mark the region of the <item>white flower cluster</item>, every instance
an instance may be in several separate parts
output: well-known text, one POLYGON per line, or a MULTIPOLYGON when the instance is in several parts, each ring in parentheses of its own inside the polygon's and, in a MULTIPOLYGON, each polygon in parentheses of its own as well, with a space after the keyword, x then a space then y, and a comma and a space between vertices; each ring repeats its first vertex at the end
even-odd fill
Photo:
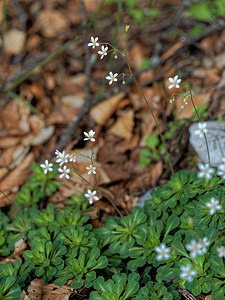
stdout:
POLYGON ((198 241, 194 240, 191 240, 190 244, 187 244, 186 247, 191 253, 190 254, 191 257, 194 258, 198 255, 203 255, 207 250, 208 245, 209 247, 209 242, 207 238, 205 236, 204 238, 198 241))
POLYGON ((197 271, 196 270, 192 270, 191 267, 191 265, 189 264, 185 266, 182 266, 180 267, 181 271, 180 277, 181 279, 185 279, 189 282, 190 282, 194 279, 192 278, 197 275, 197 271))
POLYGON ((209 180, 212 178, 212 174, 214 173, 214 169, 208 164, 210 163, 204 163, 206 164, 201 163, 199 164, 198 165, 198 166, 200 170, 199 174, 198 172, 198 177, 201 178, 205 178, 209 180))
MULTIPOLYGON (((74 153, 70 154, 66 154, 65 151, 61 152, 58 150, 55 151, 56 159, 56 163, 58 163, 60 167, 59 166, 58 170, 61 174, 60 173, 60 178, 66 177, 65 178, 67 179, 71 178, 69 177, 70 170, 65 164, 69 162, 76 162, 76 157, 78 156, 74 153)), ((99 200, 99 199, 96 195, 97 192, 95 191, 88 190, 88 191, 85 195, 91 205, 93 202, 93 200, 99 200)), ((40 165, 43 170, 44 170, 44 174, 47 174, 49 172, 53 171, 53 164, 48 162, 48 160, 45 160, 45 164, 40 165)), ((88 133, 84 131, 84 137, 85 135, 84 141, 88 141, 95 142, 95 137, 94 139, 95 132, 91 129, 88 133)), ((88 170, 88 174, 92 174, 90 173, 96 174, 96 168, 93 163, 88 167, 85 168, 88 170)), ((97 40, 93 40, 93 44, 95 42, 96 47, 97 45, 97 40)))
MULTIPOLYGON (((113 84, 112 83, 117 81, 118 79, 117 80, 118 73, 113 74, 112 72, 109 72, 109 75, 107 76, 106 77, 107 80, 109 80, 109 85, 113 84)), ((101 48, 102 49, 98 51, 99 56, 100 54, 100 59, 103 59, 105 55, 106 57, 108 53, 108 47, 103 45, 101 48)), ((100 44, 98 42, 98 37, 94 38, 92 35, 91 40, 88 44, 88 46, 92 47, 94 50, 94 48, 99 46, 100 44)), ((129 27, 127 24, 125 30, 127 32, 129 28, 129 27)))
POLYGON ((164 259, 168 259, 170 258, 169 251, 170 253, 170 249, 169 247, 165 247, 167 246, 163 243, 159 246, 155 247, 155 251, 156 251, 158 255, 157 254, 156 259, 160 261, 160 260, 164 259))
POLYGON ((218 167, 217 175, 223 177, 221 178, 225 179, 225 157, 223 157, 222 160, 222 162, 218 167))
POLYGON ((210 201, 211 202, 207 202, 206 205, 210 210, 210 212, 209 210, 210 215, 214 215, 216 211, 218 211, 222 209, 222 207, 219 203, 219 200, 216 200, 213 196, 210 201))

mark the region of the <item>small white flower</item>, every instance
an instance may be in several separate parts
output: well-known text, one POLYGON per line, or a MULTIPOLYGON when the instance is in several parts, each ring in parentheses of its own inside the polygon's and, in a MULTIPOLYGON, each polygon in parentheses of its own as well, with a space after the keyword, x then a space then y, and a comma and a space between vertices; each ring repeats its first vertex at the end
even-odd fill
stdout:
POLYGON ((191 265, 189 264, 185 266, 181 266, 180 268, 182 273, 180 274, 180 278, 185 279, 187 279, 188 282, 191 282, 192 281, 194 276, 196 276, 197 273, 196 270, 192 270, 191 267, 191 265))
POLYGON ((206 178, 209 180, 212 178, 212 174, 214 171, 214 169, 210 167, 211 166, 207 163, 203 164, 198 164, 198 166, 200 170, 199 174, 198 172, 198 177, 201 178, 205 177, 206 178))
POLYGON ((223 246, 219 247, 221 248, 217 248, 218 253, 219 257, 225 257, 225 247, 223 246))
POLYGON ((193 258, 194 258, 198 255, 201 255, 202 253, 201 248, 202 250, 202 248, 201 244, 196 241, 197 240, 192 240, 191 243, 186 245, 187 250, 188 250, 192 253, 189 255, 193 258))
POLYGON ((69 161, 72 162, 76 162, 76 159, 77 155, 75 154, 70 154, 69 157, 69 161))
POLYGON ((98 201, 99 199, 100 198, 94 195, 96 195, 96 191, 93 191, 93 192, 89 189, 87 193, 86 192, 85 196, 88 200, 90 204, 93 204, 93 200, 98 201))
POLYGON ((178 88, 181 86, 179 84, 182 80, 178 78, 178 75, 177 75, 173 78, 169 78, 169 80, 171 84, 168 88, 170 89, 176 87, 174 88, 178 88))
POLYGON ((126 24, 125 28, 125 32, 128 32, 130 25, 128 25, 126 24))
POLYGON ((163 243, 159 246, 155 247, 155 251, 156 251, 158 255, 156 257, 157 260, 168 259, 170 258, 170 255, 168 253, 170 252, 170 248, 169 247, 165 247, 167 246, 163 243))
POLYGON ((117 78, 116 78, 118 75, 118 73, 113 74, 112 72, 109 72, 109 76, 106 77, 107 80, 109 80, 109 85, 110 85, 114 82, 112 81, 117 81, 117 78))
POLYGON ((83 139, 85 140, 89 140, 93 142, 95 142, 95 139, 93 137, 95 134, 96 133, 92 130, 91 130, 87 133, 88 132, 84 132, 84 136, 85 134, 86 138, 83 139))
POLYGON ((207 124, 205 123, 198 123, 198 125, 199 129, 195 130, 194 134, 195 133, 197 136, 198 134, 200 138, 204 137, 204 132, 206 135, 207 131, 207 128, 206 130, 207 124))
POLYGON ((69 168, 68 170, 66 165, 62 168, 64 169, 58 168, 58 171, 63 174, 60 174, 60 178, 66 177, 64 178, 68 179, 71 177, 67 174, 71 171, 70 170, 69 168))
POLYGON ((217 175, 223 177, 221 178, 225 179, 225 158, 222 158, 223 163, 221 165, 220 164, 218 168, 217 175))
POLYGON ((55 153, 57 159, 60 155, 61 154, 63 154, 58 150, 56 148, 55 153))
POLYGON ((88 167, 85 168, 90 171, 87 172, 89 173, 88 174, 94 173, 92 174, 96 174, 96 173, 95 169, 96 171, 96 166, 95 168, 92 164, 88 167))
POLYGON ((201 247, 201 254, 205 254, 207 252, 207 248, 210 244, 207 238, 207 237, 202 238, 204 239, 200 239, 199 243, 201 247))
POLYGON ((221 210, 222 208, 223 207, 219 204, 219 200, 215 200, 215 199, 213 196, 210 201, 211 202, 207 202, 206 205, 210 210, 210 215, 213 215, 217 210, 221 210))
POLYGON ((44 170, 44 174, 47 174, 48 170, 49 172, 53 171, 53 168, 50 168, 54 165, 53 164, 48 162, 48 160, 45 160, 45 164, 41 164, 40 167, 44 170))
POLYGON ((65 151, 63 151, 63 152, 58 154, 58 160, 57 158, 56 163, 59 163, 61 167, 64 163, 67 163, 68 162, 69 154, 65 154, 65 151))
POLYGON ((102 48, 101 46, 102 50, 97 52, 99 53, 97 54, 101 55, 100 59, 103 59, 104 56, 107 56, 107 53, 108 47, 106 47, 102 46, 102 48))
POLYGON ((98 37, 94 38, 92 35, 91 40, 91 42, 87 44, 89 45, 87 46, 92 46, 93 50, 94 48, 99 46, 99 43, 96 41, 98 41, 98 37))

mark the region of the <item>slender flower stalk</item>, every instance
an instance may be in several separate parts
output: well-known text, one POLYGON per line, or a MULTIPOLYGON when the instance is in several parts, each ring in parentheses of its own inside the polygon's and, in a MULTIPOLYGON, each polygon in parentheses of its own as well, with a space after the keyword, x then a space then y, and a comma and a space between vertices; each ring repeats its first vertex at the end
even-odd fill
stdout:
MULTIPOLYGON (((202 132, 204 137, 207 151, 208 161, 209 165, 211 165, 211 163, 209 149, 208 143, 205 131, 202 132)), ((198 113, 197 109, 194 103, 191 88, 190 90, 190 98, 196 114, 199 122, 201 122, 200 117, 198 113)))

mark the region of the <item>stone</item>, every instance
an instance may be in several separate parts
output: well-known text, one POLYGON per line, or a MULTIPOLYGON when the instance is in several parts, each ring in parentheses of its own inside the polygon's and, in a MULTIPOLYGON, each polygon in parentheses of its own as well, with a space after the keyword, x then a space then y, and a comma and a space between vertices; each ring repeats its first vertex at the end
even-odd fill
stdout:
MULTIPOLYGON (((209 121, 205 122, 207 125, 207 131, 206 136, 208 144, 211 164, 213 166, 219 166, 222 162, 222 158, 225 157, 225 122, 209 121)), ((194 131, 198 129, 198 123, 195 123, 190 126, 189 130, 190 134, 190 138, 189 140, 191 144, 195 150, 198 154, 202 162, 207 163, 208 161, 208 157, 206 145, 204 137, 200 138, 198 134, 197 136, 194 131)))

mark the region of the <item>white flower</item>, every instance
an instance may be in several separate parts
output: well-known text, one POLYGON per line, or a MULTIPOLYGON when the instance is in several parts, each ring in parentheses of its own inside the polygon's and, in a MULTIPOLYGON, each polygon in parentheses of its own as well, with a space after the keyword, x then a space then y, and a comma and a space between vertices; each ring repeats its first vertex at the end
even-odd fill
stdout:
POLYGON ((178 78, 178 75, 177 75, 173 78, 169 78, 169 80, 171 84, 168 88, 170 89, 176 87, 174 88, 178 88, 181 86, 179 84, 182 80, 178 78))
POLYGON ((48 170, 49 172, 53 171, 53 168, 50 168, 54 165, 53 164, 48 162, 48 160, 45 160, 45 164, 41 164, 40 167, 44 170, 44 174, 47 174, 48 170))
POLYGON ((206 178, 209 180, 212 178, 212 174, 214 171, 214 169, 210 167, 211 166, 207 163, 203 164, 198 164, 198 166, 200 170, 199 174, 198 172, 198 177, 201 178, 205 177, 206 178))
POLYGON ((69 154, 65 154, 65 151, 63 151, 63 152, 58 154, 58 160, 57 158, 56 163, 60 163, 60 166, 64 165, 63 164, 68 162, 69 154))
POLYGON ((106 47, 102 46, 102 48, 101 46, 102 50, 97 52, 99 53, 97 54, 101 55, 100 59, 104 59, 102 58, 107 55, 107 53, 108 47, 106 47))
POLYGON ((156 251, 158 255, 156 257, 157 260, 168 259, 170 258, 170 255, 168 253, 170 252, 170 248, 166 247, 167 246, 163 243, 159 246, 155 247, 155 251, 156 251))
POLYGON ((207 249, 207 248, 210 244, 207 238, 207 237, 202 238, 204 239, 200 239, 199 244, 201 248, 201 254, 202 254, 206 253, 207 249))
POLYGON ((211 202, 207 202, 206 205, 210 210, 210 215, 213 215, 217 210, 221 210, 222 208, 223 207, 219 204, 219 200, 215 200, 215 199, 213 196, 210 201, 211 202))
POLYGON ((225 257, 225 247, 223 246, 219 247, 221 248, 217 248, 218 253, 219 257, 225 257))
POLYGON ((60 151, 56 149, 55 152, 56 158, 58 158, 61 153, 60 151))
POLYGON ((128 25, 126 24, 125 28, 125 32, 128 32, 130 25, 128 25))
POLYGON ((95 201, 99 200, 99 197, 95 196, 96 195, 96 191, 93 191, 93 192, 89 189, 87 193, 86 192, 85 196, 88 200, 90 204, 93 204, 93 200, 97 200, 95 201))
POLYGON ((71 177, 67 174, 70 172, 70 169, 67 169, 67 166, 64 166, 63 169, 59 168, 58 169, 59 172, 63 174, 60 174, 60 178, 66 177, 64 178, 68 179, 71 177))
POLYGON ((191 269, 191 265, 189 264, 185 266, 181 266, 180 268, 182 273, 180 274, 180 278, 185 279, 187 279, 188 282, 191 282, 192 281, 194 276, 196 276, 197 272, 196 271, 191 269))
POLYGON ((96 168, 96 166, 95 168, 92 164, 88 167, 85 168, 90 171, 88 173, 88 174, 92 174, 90 173, 96 174, 96 170, 95 172, 96 168))
POLYGON ((75 154, 70 154, 69 157, 69 161, 72 162, 76 162, 76 159, 77 155, 75 154))
POLYGON ((84 132, 84 136, 85 134, 86 138, 83 139, 85 140, 89 140, 93 142, 95 142, 95 139, 93 137, 95 134, 96 133, 92 130, 91 130, 87 133, 88 132, 84 132))
POLYGON ((225 179, 225 158, 222 158, 223 163, 220 165, 219 165, 217 173, 218 176, 222 176, 223 179, 225 179))
POLYGON ((207 133, 207 128, 206 130, 207 124, 205 123, 198 123, 198 125, 199 129, 194 132, 197 136, 198 134, 200 138, 204 137, 204 133, 207 133))
POLYGON ((107 80, 109 80, 109 85, 110 85, 114 82, 112 81, 117 81, 117 78, 116 78, 118 75, 118 73, 113 74, 112 72, 109 72, 109 76, 106 77, 107 80))
POLYGON ((191 243, 186 245, 187 250, 188 250, 192 253, 189 255, 193 258, 194 258, 198 255, 201 255, 202 253, 201 248, 202 250, 202 248, 201 244, 196 241, 197 240, 192 240, 191 243))
POLYGON ((87 44, 89 45, 87 46, 92 46, 93 50, 94 48, 99 46, 99 43, 96 41, 98 41, 98 37, 94 38, 92 35, 91 40, 91 42, 87 44))

